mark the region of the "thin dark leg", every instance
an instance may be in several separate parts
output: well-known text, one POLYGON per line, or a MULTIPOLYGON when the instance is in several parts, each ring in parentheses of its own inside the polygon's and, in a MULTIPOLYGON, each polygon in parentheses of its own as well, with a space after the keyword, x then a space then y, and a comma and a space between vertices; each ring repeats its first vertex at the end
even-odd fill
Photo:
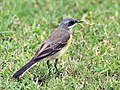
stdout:
POLYGON ((60 73, 57 67, 58 59, 56 59, 54 65, 55 68, 58 74, 59 77, 60 73))
POLYGON ((49 71, 48 75, 50 76, 51 71, 50 66, 49 60, 47 60, 47 64, 49 71))

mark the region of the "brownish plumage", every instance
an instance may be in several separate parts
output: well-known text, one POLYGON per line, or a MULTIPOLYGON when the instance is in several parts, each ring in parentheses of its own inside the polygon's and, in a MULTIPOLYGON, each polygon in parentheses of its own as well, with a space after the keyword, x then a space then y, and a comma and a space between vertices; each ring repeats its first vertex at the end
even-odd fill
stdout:
POLYGON ((71 37, 72 35, 70 29, 67 27, 74 25, 74 23, 77 23, 77 21, 73 19, 69 18, 68 19, 64 19, 61 23, 57 30, 56 30, 49 36, 47 40, 44 41, 44 42, 37 51, 31 61, 30 61, 19 70, 13 75, 13 78, 17 79, 32 66, 36 63, 40 61, 46 59, 44 58, 51 59, 58 59, 61 55, 65 53, 65 52, 68 48, 71 42, 71 37))

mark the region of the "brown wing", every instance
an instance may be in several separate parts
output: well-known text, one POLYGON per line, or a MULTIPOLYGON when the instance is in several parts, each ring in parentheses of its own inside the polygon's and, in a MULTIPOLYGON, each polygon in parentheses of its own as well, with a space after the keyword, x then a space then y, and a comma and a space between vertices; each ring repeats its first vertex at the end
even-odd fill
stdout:
POLYGON ((58 31, 57 29, 54 33, 53 31, 53 34, 44 42, 36 53, 33 59, 35 61, 40 61, 40 60, 55 54, 56 53, 62 49, 67 43, 70 37, 70 36, 69 32, 63 31, 64 30, 58 31))

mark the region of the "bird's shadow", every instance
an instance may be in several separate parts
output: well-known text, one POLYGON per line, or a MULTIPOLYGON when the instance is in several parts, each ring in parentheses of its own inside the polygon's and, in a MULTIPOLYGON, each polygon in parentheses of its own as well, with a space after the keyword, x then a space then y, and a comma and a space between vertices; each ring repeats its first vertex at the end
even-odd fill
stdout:
POLYGON ((48 81, 53 78, 58 78, 62 80, 62 74, 59 75, 55 73, 53 74, 52 74, 48 75, 50 74, 46 75, 42 76, 42 75, 37 77, 35 76, 33 80, 38 83, 38 84, 42 86, 48 81))
MULTIPOLYGON (((49 73, 45 73, 47 72, 40 73, 36 75, 37 74, 33 74, 33 76, 34 77, 30 78, 27 79, 32 80, 37 84, 41 86, 43 86, 49 81, 54 78, 58 79, 56 78, 58 78, 62 80, 63 74, 60 69, 59 74, 58 73, 54 68, 50 70, 52 71, 49 73)), ((23 83, 23 79, 26 77, 15 79, 17 82, 23 83)), ((24 83, 27 85, 28 83, 29 82, 24 83)), ((38 70, 33 70, 36 71, 38 70)), ((40 71, 42 71, 41 69, 40 71)), ((35 68, 34 67, 34 69, 35 69, 35 68)), ((30 73, 29 72, 29 74, 30 74, 30 73)))
MULTIPOLYGON (((48 73, 48 75, 34 76, 33 78, 29 78, 29 80, 32 80, 37 84, 41 86, 43 86, 49 81, 51 80, 49 79, 56 78, 57 79, 58 78, 62 80, 62 74, 58 76, 58 75, 54 73, 50 75, 48 73)), ((23 83, 23 78, 18 78, 20 79, 16 79, 14 80, 20 83, 23 83)), ((26 86, 27 84, 28 86, 28 82, 24 82, 26 86)))

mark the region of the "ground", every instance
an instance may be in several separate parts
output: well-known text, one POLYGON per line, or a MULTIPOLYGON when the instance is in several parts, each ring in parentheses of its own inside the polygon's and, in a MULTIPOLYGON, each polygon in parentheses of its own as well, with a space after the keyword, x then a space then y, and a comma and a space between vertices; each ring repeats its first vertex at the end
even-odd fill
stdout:
POLYGON ((46 89, 53 90, 120 90, 120 0, 59 0, 0 0, 0 90, 43 90, 48 90, 46 89), (12 77, 13 74, 30 60, 43 41, 48 37, 55 28, 57 28, 62 19, 69 17, 85 21, 73 28, 73 35, 72 44, 66 54, 61 57, 59 61, 58 68, 61 73, 61 77, 57 77, 57 75, 53 66, 54 60, 50 60, 52 72, 50 77, 48 77, 48 69, 46 63, 46 61, 40 62, 35 66, 33 67, 27 72, 18 80, 14 80, 12 77))

